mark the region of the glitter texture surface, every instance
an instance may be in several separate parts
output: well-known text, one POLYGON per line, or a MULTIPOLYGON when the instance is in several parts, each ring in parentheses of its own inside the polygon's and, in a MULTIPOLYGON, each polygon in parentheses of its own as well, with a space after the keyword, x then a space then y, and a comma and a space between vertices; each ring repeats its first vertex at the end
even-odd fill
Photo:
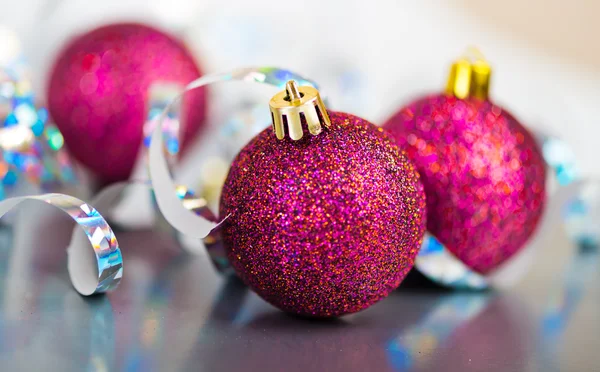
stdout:
POLYGON ((439 241, 468 266, 485 275, 502 263, 523 247, 536 228, 542 214, 545 203, 545 167, 542 155, 531 134, 508 113, 488 101, 462 100, 442 94, 417 100, 392 117, 384 126, 407 152, 410 159, 414 161, 421 175, 427 198, 427 228, 439 241))
POLYGON ((279 142, 270 128, 261 132, 239 153, 233 163, 223 189, 220 210, 220 216, 232 215, 222 224, 223 237, 229 260, 241 279, 267 301, 285 311, 305 316, 322 317, 337 316, 362 310, 381 299, 398 286, 413 265, 425 231, 425 196, 416 169, 383 130, 360 118, 346 114, 329 112, 333 127, 316 136, 306 134, 302 140, 294 142, 287 138, 279 142))
MULTIPOLYGON (((127 179, 133 168, 142 143, 143 127, 147 114, 147 102, 150 85, 154 83, 177 83, 183 86, 200 76, 200 72, 192 56, 181 43, 159 31, 145 26, 133 24, 118 24, 97 29, 74 40, 58 57, 50 79, 48 95, 50 113, 63 134, 66 146, 75 158, 88 168, 105 183, 127 179)), ((202 125, 205 112, 205 89, 198 89, 186 95, 183 108, 184 122, 182 128, 182 147, 186 146, 202 125)))

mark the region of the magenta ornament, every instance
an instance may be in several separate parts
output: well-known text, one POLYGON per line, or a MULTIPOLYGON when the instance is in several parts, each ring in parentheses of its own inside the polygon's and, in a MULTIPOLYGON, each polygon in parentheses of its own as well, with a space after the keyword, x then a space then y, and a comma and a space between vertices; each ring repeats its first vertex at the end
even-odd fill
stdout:
POLYGON ((279 141, 272 129, 264 130, 242 149, 233 162, 222 192, 220 216, 226 219, 222 226, 223 239, 228 258, 240 278, 265 300, 286 312, 313 317, 338 316, 363 310, 385 297, 398 286, 413 265, 425 230, 425 199, 418 173, 407 157, 382 129, 359 117, 337 112, 328 112, 332 125, 317 135, 306 135, 296 142, 287 137, 279 141))
POLYGON ((488 274, 522 249, 535 231, 542 216, 546 199, 546 171, 543 156, 531 133, 508 112, 486 99, 470 98, 460 99, 450 95, 440 94, 416 100, 391 117, 383 126, 406 152, 421 174, 427 198, 427 230, 444 246, 470 268, 482 274, 488 274))
MULTIPOLYGON (((143 127, 147 117, 149 88, 155 83, 178 84, 183 88, 186 84, 199 77, 201 72, 192 55, 179 40, 161 31, 141 24, 115 24, 96 29, 78 37, 69 43, 58 56, 50 77, 48 92, 49 110, 53 119, 63 134, 66 146, 72 155, 103 183, 108 183, 127 179, 132 171, 142 144, 143 127)), ((198 89, 186 95, 182 108, 181 144, 184 149, 204 125, 206 105, 206 93, 204 89, 198 89)))

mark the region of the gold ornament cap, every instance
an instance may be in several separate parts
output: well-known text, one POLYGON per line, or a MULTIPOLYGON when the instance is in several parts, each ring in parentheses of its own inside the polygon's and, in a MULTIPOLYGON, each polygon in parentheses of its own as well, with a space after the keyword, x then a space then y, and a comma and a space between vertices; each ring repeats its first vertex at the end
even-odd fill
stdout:
POLYGON ((454 62, 451 67, 446 88, 446 93, 461 99, 469 98, 470 97, 484 100, 488 99, 491 74, 492 70, 491 67, 481 52, 476 48, 473 47, 468 49, 464 56, 454 62))
POLYGON ((272 117, 272 125, 277 138, 280 140, 284 139, 287 133, 292 140, 299 140, 304 136, 303 123, 304 118, 310 134, 317 135, 321 133, 324 127, 330 127, 331 123, 325 106, 317 89, 309 86, 298 86, 295 80, 291 80, 286 83, 286 89, 272 97, 269 103, 272 117))

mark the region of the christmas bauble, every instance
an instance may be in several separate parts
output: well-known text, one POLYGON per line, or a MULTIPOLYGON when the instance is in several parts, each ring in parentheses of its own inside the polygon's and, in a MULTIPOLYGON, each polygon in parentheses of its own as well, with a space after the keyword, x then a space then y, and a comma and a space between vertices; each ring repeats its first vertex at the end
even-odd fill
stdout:
MULTIPOLYGON (((175 84, 183 86, 200 76, 200 71, 192 56, 182 43, 161 31, 139 24, 117 24, 100 28, 76 38, 59 54, 50 77, 48 94, 49 110, 54 120, 64 136, 65 144, 75 158, 88 168, 103 182, 119 181, 128 178, 134 166, 142 141, 144 121, 147 117, 149 88, 154 84, 175 84)), ((204 123, 205 107, 205 89, 198 89, 186 96, 182 107, 184 120, 181 131, 182 147, 187 146, 204 123)))
MULTIPOLYGON (((240 278, 264 299, 284 311, 305 316, 322 317, 337 316, 362 310, 383 298, 399 284, 411 268, 421 243, 425 227, 425 200, 418 173, 405 155, 383 130, 361 118, 343 113, 329 112, 330 125, 322 129, 314 127, 309 121, 323 119, 323 110, 304 113, 303 120, 288 113, 283 122, 274 116, 275 133, 271 130, 264 130, 242 149, 233 162, 222 192, 220 214, 222 218, 227 217, 222 226, 223 239, 229 260, 240 278), (307 118, 308 129, 299 127, 307 118)), ((303 102, 310 97, 310 90, 300 90, 303 102)))
POLYGON ((477 94, 461 98, 453 94, 438 94, 419 99, 400 110, 384 126, 405 150, 420 172, 427 197, 427 229, 442 244, 469 267, 482 274, 487 274, 521 249, 532 235, 541 218, 545 203, 545 164, 540 150, 531 134, 510 113, 477 94))

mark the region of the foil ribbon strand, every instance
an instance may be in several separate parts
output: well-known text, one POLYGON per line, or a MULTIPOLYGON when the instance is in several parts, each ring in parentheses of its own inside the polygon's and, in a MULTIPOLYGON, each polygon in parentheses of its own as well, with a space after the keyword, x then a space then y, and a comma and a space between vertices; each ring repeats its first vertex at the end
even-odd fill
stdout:
POLYGON ((222 222, 216 223, 188 209, 182 204, 181 200, 174 191, 177 186, 171 178, 163 147, 163 126, 170 110, 182 99, 186 92, 214 83, 230 81, 238 81, 253 82, 270 85, 283 89, 287 81, 292 79, 297 81, 299 85, 309 85, 316 88, 316 84, 290 71, 278 68, 266 67, 251 68, 237 69, 229 72, 206 75, 188 84, 185 88, 165 109, 159 119, 159 124, 154 128, 149 149, 149 163, 148 168, 152 185, 154 189, 157 205, 165 220, 181 233, 189 237, 200 239, 207 237, 222 222))
POLYGON ((31 200, 52 205, 70 216, 76 223, 79 228, 74 230, 70 244, 68 248, 68 271, 73 286, 78 293, 85 296, 102 293, 116 288, 122 278, 123 270, 123 262, 121 252, 114 233, 106 221, 97 210, 80 199, 67 195, 54 193, 35 196, 27 196, 10 198, 0 201, 0 218, 23 202, 31 200))

